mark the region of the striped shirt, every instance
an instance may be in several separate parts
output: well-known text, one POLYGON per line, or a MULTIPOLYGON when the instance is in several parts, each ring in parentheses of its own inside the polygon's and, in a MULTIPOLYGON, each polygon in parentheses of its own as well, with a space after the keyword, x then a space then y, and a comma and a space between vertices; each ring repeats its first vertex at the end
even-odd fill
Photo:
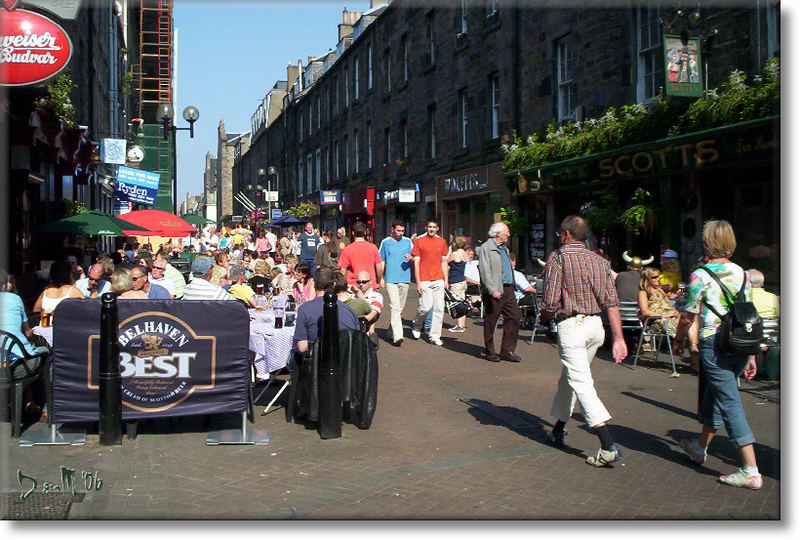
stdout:
POLYGON ((559 321, 579 314, 596 315, 606 308, 619 305, 619 301, 612 277, 610 263, 587 249, 583 242, 571 242, 550 253, 544 272, 544 288, 542 310, 555 313, 555 319, 559 321))
POLYGON ((236 298, 220 287, 211 283, 200 277, 194 277, 190 283, 186 285, 183 300, 236 300, 236 298))

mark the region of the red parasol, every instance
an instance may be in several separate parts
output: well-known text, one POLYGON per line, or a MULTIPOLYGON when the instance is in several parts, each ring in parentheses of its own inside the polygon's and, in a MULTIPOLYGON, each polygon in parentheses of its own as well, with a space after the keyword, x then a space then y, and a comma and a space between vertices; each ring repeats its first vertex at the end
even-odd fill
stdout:
POLYGON ((196 228, 185 220, 173 214, 159 210, 149 209, 130 212, 122 215, 124 220, 137 225, 148 230, 142 231, 124 230, 125 233, 131 236, 151 236, 174 237, 183 237, 193 232, 196 232, 196 228))

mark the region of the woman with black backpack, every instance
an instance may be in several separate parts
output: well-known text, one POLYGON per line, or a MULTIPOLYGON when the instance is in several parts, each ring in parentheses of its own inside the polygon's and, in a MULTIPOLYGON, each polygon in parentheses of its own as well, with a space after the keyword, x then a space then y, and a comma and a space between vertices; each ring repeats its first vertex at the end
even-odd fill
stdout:
MULTIPOLYGON (((733 486, 759 490, 762 486, 762 478, 758 470, 753 445, 755 439, 746 420, 736 379, 742 375, 750 381, 756 374, 755 357, 735 344, 736 332, 745 330, 735 322, 731 325, 735 306, 747 308, 746 303, 751 301, 752 291, 744 269, 729 260, 737 245, 732 227, 726 220, 706 221, 703 230, 704 251, 710 260, 691 274, 688 290, 688 300, 680 321, 674 341, 674 352, 680 354, 683 348, 683 340, 696 316, 700 314, 699 344, 701 365, 706 381, 705 388, 701 388, 698 416, 702 429, 698 439, 681 440, 681 446, 695 464, 705 464, 707 449, 717 430, 724 425, 732 443, 737 447, 742 467, 732 474, 719 476, 719 481, 733 486)), ((761 323, 753 321, 752 326, 761 323)))

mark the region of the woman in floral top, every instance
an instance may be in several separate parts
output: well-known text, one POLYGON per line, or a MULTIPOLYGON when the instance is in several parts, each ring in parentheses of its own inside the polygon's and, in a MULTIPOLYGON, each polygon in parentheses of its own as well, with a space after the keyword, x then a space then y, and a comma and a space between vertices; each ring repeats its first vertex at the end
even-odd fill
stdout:
MULTIPOLYGON (((737 384, 737 377, 743 375, 749 380, 756 375, 755 356, 729 354, 722 350, 718 330, 721 322, 708 307, 710 305, 723 314, 729 310, 719 286, 707 272, 699 268, 691 274, 688 300, 685 310, 681 317, 674 343, 674 352, 682 353, 683 339, 698 313, 701 317, 699 337, 700 358, 707 382, 698 411, 698 419, 702 425, 702 431, 698 439, 680 441, 682 448, 697 465, 705 464, 707 449, 716 431, 724 425, 731 441, 738 449, 742 467, 733 474, 720 476, 718 481, 733 486, 759 490, 762 486, 762 478, 758 471, 753 446, 755 440, 745 417, 737 384)), ((725 220, 705 222, 703 230, 703 241, 705 253, 709 259, 706 267, 718 277, 733 296, 737 294, 744 280, 747 300, 751 299, 751 289, 744 270, 729 260, 737 244, 731 225, 725 220)))

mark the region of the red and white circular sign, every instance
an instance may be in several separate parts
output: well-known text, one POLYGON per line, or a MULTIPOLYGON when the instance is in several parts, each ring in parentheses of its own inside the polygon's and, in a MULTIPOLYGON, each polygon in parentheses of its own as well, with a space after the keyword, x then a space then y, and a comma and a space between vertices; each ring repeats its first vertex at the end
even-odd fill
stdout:
POLYGON ((36 84, 56 75, 67 66, 72 54, 72 45, 69 37, 62 27, 44 16, 26 10, 15 10, 0 14, 0 85, 13 86, 20 86, 36 84))

